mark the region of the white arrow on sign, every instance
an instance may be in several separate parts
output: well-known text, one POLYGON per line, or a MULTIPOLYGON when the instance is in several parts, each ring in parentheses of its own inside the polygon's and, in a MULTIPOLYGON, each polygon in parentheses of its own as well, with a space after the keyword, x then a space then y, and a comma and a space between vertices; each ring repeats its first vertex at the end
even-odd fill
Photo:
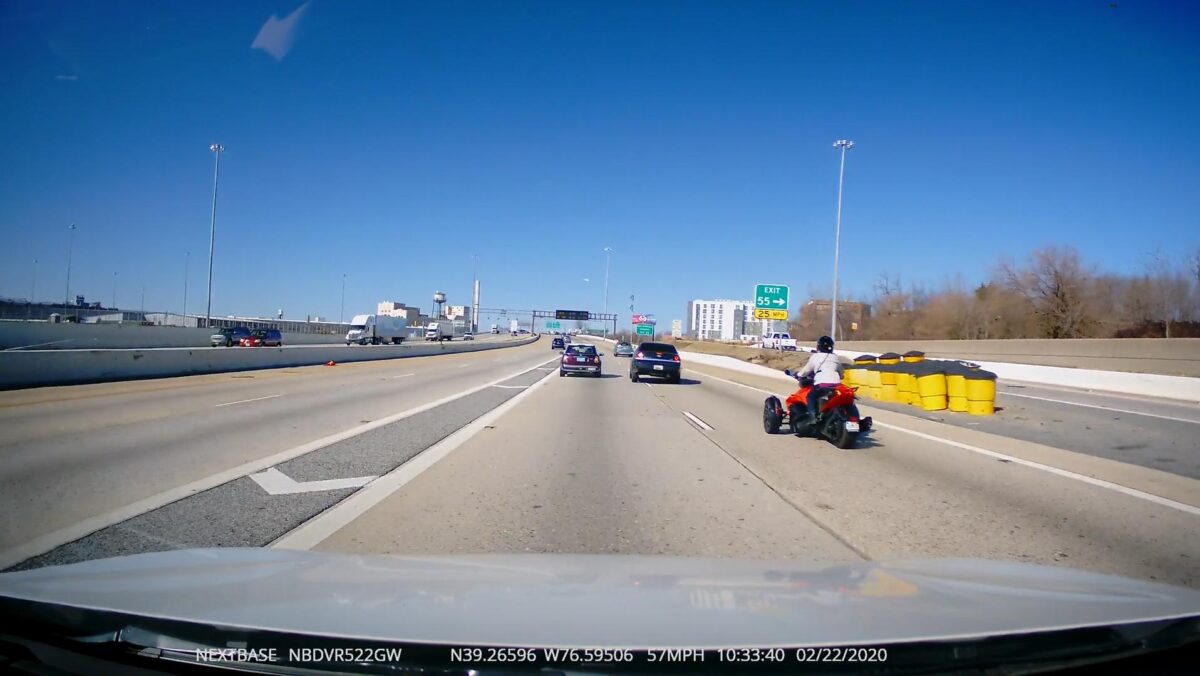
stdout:
POLYGON ((292 494, 333 490, 361 487, 377 478, 376 476, 371 476, 341 479, 321 480, 305 482, 298 482, 273 467, 249 477, 254 481, 270 495, 292 494))
POLYGON ((781 306, 785 304, 784 300, 780 298, 777 298, 772 301, 773 304, 781 306))

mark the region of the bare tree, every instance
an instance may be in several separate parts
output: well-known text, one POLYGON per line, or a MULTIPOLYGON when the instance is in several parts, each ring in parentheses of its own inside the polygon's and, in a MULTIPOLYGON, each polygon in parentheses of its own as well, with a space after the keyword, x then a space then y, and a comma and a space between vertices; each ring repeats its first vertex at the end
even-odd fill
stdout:
POLYGON ((1076 338, 1089 336, 1096 324, 1089 301, 1092 274, 1084 268, 1076 251, 1069 247, 1049 247, 1034 251, 1030 266, 1018 269, 1010 261, 1002 263, 1001 272, 1009 288, 1021 294, 1031 303, 1038 318, 1042 335, 1051 338, 1076 338))

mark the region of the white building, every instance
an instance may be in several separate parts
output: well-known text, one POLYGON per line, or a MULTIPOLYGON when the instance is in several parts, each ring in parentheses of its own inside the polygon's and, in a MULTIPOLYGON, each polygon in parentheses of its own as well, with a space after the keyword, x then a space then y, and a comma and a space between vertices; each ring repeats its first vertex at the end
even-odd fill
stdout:
POLYGON ((384 316, 403 318, 407 326, 412 326, 418 323, 421 313, 418 308, 409 307, 402 303, 391 301, 384 301, 377 304, 377 315, 384 316))
POLYGON ((739 341, 744 332, 743 327, 745 320, 753 318, 753 304, 749 301, 719 299, 715 300, 696 299, 688 303, 687 336, 703 340, 739 341))

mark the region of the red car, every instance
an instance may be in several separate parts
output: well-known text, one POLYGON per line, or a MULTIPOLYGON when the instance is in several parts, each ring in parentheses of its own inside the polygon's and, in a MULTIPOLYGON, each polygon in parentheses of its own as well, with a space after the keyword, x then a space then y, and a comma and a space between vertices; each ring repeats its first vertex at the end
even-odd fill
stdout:
POLYGON ((241 339, 240 345, 244 347, 258 347, 262 346, 271 347, 282 347, 282 337, 281 332, 275 329, 259 329, 251 332, 250 336, 241 339))

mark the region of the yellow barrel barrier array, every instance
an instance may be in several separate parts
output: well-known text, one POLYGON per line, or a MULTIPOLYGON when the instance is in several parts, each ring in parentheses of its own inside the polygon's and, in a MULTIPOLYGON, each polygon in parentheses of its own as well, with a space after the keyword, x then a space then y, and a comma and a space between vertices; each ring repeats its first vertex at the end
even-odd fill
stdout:
POLYGON ((861 398, 918 406, 927 411, 947 410, 975 415, 992 415, 995 409, 996 375, 968 362, 933 360, 926 359, 923 352, 911 351, 902 356, 891 352, 879 356, 863 355, 854 358, 852 364, 846 368, 843 383, 856 388, 861 398))
POLYGON ((996 377, 994 373, 979 369, 970 369, 964 376, 966 384, 967 412, 971 415, 992 415, 994 411, 994 405, 996 390, 996 377))

